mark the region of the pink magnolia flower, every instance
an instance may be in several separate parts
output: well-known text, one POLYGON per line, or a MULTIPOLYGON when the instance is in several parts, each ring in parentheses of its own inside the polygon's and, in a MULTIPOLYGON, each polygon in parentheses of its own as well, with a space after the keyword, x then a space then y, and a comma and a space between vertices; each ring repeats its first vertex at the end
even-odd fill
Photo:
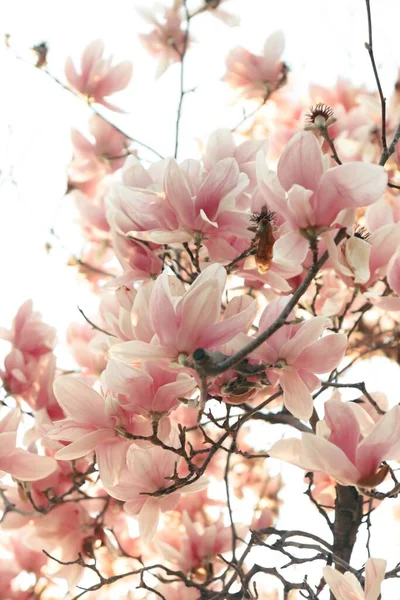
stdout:
POLYGON ((190 376, 183 373, 179 374, 159 368, 155 363, 144 364, 144 369, 138 369, 127 365, 119 361, 109 360, 102 379, 105 386, 118 400, 119 404, 125 411, 143 415, 148 418, 154 415, 161 416, 169 413, 180 405, 179 397, 190 398, 197 386, 196 381, 190 376))
POLYGON ((280 58, 284 49, 284 39, 282 31, 277 31, 268 38, 265 43, 262 55, 255 55, 242 47, 239 46, 230 51, 226 60, 227 72, 223 79, 234 88, 238 88, 242 90, 241 95, 247 98, 262 98, 266 97, 285 83, 287 70, 280 58))
POLYGON ((150 189, 131 189, 115 184, 113 193, 121 196, 129 205, 130 212, 134 214, 135 228, 126 235, 137 239, 162 244, 189 242, 194 239, 203 243, 206 247, 210 241, 224 239, 233 235, 247 239, 249 235, 248 228, 250 217, 240 206, 241 195, 248 184, 248 176, 240 172, 237 162, 230 157, 216 163, 208 174, 204 174, 201 163, 194 160, 186 160, 180 165, 173 159, 169 159, 165 167, 162 192, 156 192, 150 189))
POLYGON ((357 232, 337 245, 334 242, 334 230, 324 233, 323 238, 329 253, 330 262, 337 272, 345 281, 350 288, 357 284, 366 284, 370 278, 370 259, 372 248, 367 236, 357 232))
POLYGON ((256 302, 251 302, 239 313, 220 321, 221 307, 221 298, 226 282, 226 270, 217 263, 206 268, 197 278, 186 293, 177 278, 169 276, 167 269, 159 276, 152 291, 149 306, 149 315, 155 334, 150 343, 134 341, 113 345, 110 349, 110 356, 132 365, 135 361, 162 360, 177 363, 180 355, 188 356, 198 348, 215 349, 233 338, 240 332, 247 331, 254 319, 256 310, 256 302))
POLYGON ((343 574, 329 566, 323 568, 324 579, 337 600, 377 600, 380 596, 381 584, 385 577, 386 565, 386 560, 380 559, 369 558, 366 563, 365 570, 365 586, 363 590, 355 575, 349 572, 343 574))
POLYGON ((33 305, 32 300, 28 300, 20 307, 14 319, 11 330, 0 328, 0 337, 12 343, 13 347, 18 349, 21 353, 32 356, 36 358, 51 351, 54 347, 56 333, 54 328, 42 322, 40 313, 33 311, 33 305))
POLYGON ((42 479, 51 474, 57 467, 57 462, 52 458, 48 456, 40 456, 36 453, 27 451, 16 447, 17 435, 17 431, 20 419, 20 413, 17 409, 11 411, 2 418, 0 422, 0 477, 7 473, 16 479, 22 481, 34 481, 42 479))
POLYGON ((71 323, 68 327, 66 334, 66 340, 73 358, 79 365, 89 373, 98 374, 102 372, 106 366, 106 362, 105 358, 91 347, 91 342, 97 333, 89 323, 71 323))
MULTIPOLYGON (((211 562, 215 565, 215 560, 218 554, 223 554, 232 550, 232 528, 229 526, 224 526, 222 515, 216 522, 211 525, 205 526, 191 520, 187 513, 183 513, 182 521, 186 531, 186 535, 182 536, 181 532, 174 530, 167 533, 166 537, 161 535, 161 541, 157 542, 157 546, 166 559, 173 563, 177 564, 183 572, 194 571, 202 567, 207 570, 211 562)), ((236 525, 238 537, 244 537, 248 528, 244 525, 236 525)))
MULTIPOLYGON (((55 395, 66 416, 63 420, 57 421, 48 429, 47 434, 51 439, 66 441, 71 443, 57 451, 54 457, 58 460, 74 460, 95 451, 102 482, 115 483, 125 463, 125 456, 130 442, 118 435, 117 427, 121 426, 132 434, 135 429, 135 423, 128 424, 130 419, 121 419, 111 398, 105 399, 93 389, 80 380, 72 376, 66 375, 57 378, 54 383, 54 389, 55 395)), ((144 433, 141 429, 138 433, 144 433)), ((147 434, 151 433, 150 429, 147 434)))
POLYGON ((205 169, 209 172, 219 161, 229 158, 235 159, 239 167, 240 172, 246 174, 249 179, 249 185, 246 191, 252 190, 255 186, 257 182, 256 173, 256 158, 259 151, 267 153, 268 141, 264 139, 256 140, 246 140, 236 146, 234 136, 229 129, 218 129, 209 136, 205 150, 203 160, 205 169))
MULTIPOLYGON (((377 201, 384 192, 387 182, 387 176, 383 168, 377 165, 359 162, 349 163, 326 170, 323 157, 318 140, 311 132, 300 132, 293 137, 284 150, 278 164, 277 177, 268 170, 260 154, 258 178, 260 190, 269 208, 284 218, 290 229, 309 231, 315 235, 331 227, 339 216, 341 222, 345 221, 345 215, 340 216, 341 211, 369 205, 377 201)), ((345 225, 351 225, 348 214, 345 225)))
POLYGON ((124 155, 128 144, 127 138, 117 130, 113 126, 97 115, 92 115, 89 121, 89 131, 91 138, 89 139, 76 129, 72 129, 71 136, 74 157, 68 169, 69 186, 80 189, 85 193, 89 193, 98 182, 108 173, 112 173, 123 165, 125 159, 124 155))
MULTIPOLYGON (((330 321, 324 317, 314 317, 300 324, 284 325, 277 331, 259 348, 250 355, 267 363, 266 373, 272 385, 280 385, 283 391, 283 403, 294 416, 307 421, 312 416, 313 406, 311 392, 319 385, 320 381, 316 374, 329 372, 335 368, 344 355, 347 344, 347 338, 345 334, 332 334, 320 337, 330 321)), ((274 322, 288 302, 290 297, 274 299, 265 309, 260 319, 259 327, 260 331, 264 330, 274 322)))
POLYGON ((169 8, 161 4, 157 4, 151 9, 141 7, 137 8, 138 13, 154 28, 149 34, 139 34, 139 37, 144 47, 151 55, 159 60, 155 78, 159 78, 166 70, 169 66, 175 62, 180 62, 186 45, 186 33, 182 26, 183 24, 179 14, 180 2, 175 1, 173 8, 169 8))
POLYGON ((103 58, 104 48, 104 44, 102 40, 97 40, 90 43, 84 50, 81 58, 80 73, 77 72, 70 56, 68 57, 65 66, 65 74, 68 82, 71 87, 82 95, 86 96, 89 102, 102 104, 111 110, 118 111, 120 110, 108 102, 105 98, 127 87, 132 77, 132 64, 128 61, 124 61, 116 65, 112 66, 112 55, 108 58, 103 58))
MULTIPOLYGON (((157 446, 152 446, 147 449, 130 446, 126 458, 126 466, 121 473, 118 484, 114 485, 105 484, 106 491, 113 497, 125 502, 124 509, 129 515, 138 515, 140 534, 146 543, 150 541, 156 532, 161 512, 172 510, 178 503, 181 495, 180 491, 175 491, 169 494, 154 496, 148 494, 171 486, 171 478, 181 462, 180 456, 171 451, 157 446)), ((184 488, 185 492, 195 492, 205 484, 200 480, 184 488)))
POLYGON ((288 439, 277 442, 269 452, 271 456, 287 461, 309 471, 321 471, 330 475, 343 485, 356 485, 360 487, 373 488, 383 481, 387 473, 387 467, 380 467, 381 461, 398 459, 400 451, 400 406, 395 406, 376 423, 366 423, 367 418, 359 419, 358 413, 351 404, 333 398, 325 403, 325 419, 317 428, 317 435, 304 433, 301 439, 288 439))
MULTIPOLYGON (((41 553, 44 548, 50 554, 62 561, 75 561, 79 553, 83 553, 83 541, 94 524, 94 520, 89 515, 81 503, 63 503, 47 514, 35 518, 28 529, 25 539, 26 546, 41 553)), ((76 565, 60 566, 56 561, 51 561, 46 568, 55 576, 67 579, 71 590, 82 573, 82 566, 76 565)))

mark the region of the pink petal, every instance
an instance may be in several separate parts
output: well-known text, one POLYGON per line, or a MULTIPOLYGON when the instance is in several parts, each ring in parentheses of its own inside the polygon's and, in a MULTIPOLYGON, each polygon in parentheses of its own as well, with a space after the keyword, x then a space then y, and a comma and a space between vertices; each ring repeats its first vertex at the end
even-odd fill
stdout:
POLYGON ((114 438, 113 442, 101 444, 96 450, 96 457, 102 482, 108 486, 112 486, 117 484, 120 478, 121 474, 126 462, 126 453, 129 446, 129 441, 121 439, 119 442, 114 438))
POLYGON ((339 364, 345 353, 347 346, 347 336, 344 334, 329 334, 306 347, 297 357, 293 363, 298 368, 303 368, 316 373, 327 373, 333 370, 339 364))
POLYGON ((46 456, 42 456, 22 450, 18 449, 6 458, 2 457, 0 460, 0 468, 10 474, 15 478, 22 481, 34 481, 46 478, 57 469, 57 462, 53 458, 46 456))
POLYGON ((326 327, 330 322, 325 316, 319 316, 321 317, 316 317, 304 322, 299 328, 293 337, 284 344, 279 352, 280 356, 286 360, 288 364, 293 364, 301 352, 308 346, 315 342, 320 336, 326 327))
POLYGON ((369 558, 366 563, 365 570, 365 600, 377 600, 380 594, 381 588, 381 584, 385 577, 386 568, 387 562, 383 559, 379 559, 369 558))
POLYGON ((375 472, 382 460, 396 460, 400 455, 400 406, 395 406, 380 419, 371 432, 359 445, 357 453, 357 466, 363 478, 375 472))
POLYGON ((278 166, 278 177, 281 184, 287 191, 295 184, 307 189, 315 191, 323 174, 323 170, 322 155, 319 143, 314 135, 310 132, 300 132, 294 136, 286 146, 281 156, 278 166))
POLYGON ((160 346, 139 341, 133 341, 131 342, 125 342, 113 345, 109 350, 109 356, 125 363, 131 365, 137 361, 156 360, 166 359, 170 361, 177 357, 177 352, 174 348, 162 346, 160 346))
POLYGON ((109 441, 117 439, 117 434, 113 430, 107 429, 101 429, 91 432, 76 440, 56 452, 55 457, 58 460, 72 460, 83 457, 92 452, 96 449, 96 447, 109 441))
POLYGON ((309 249, 309 244, 306 239, 299 235, 298 232, 288 232, 282 236, 274 243, 273 250, 273 261, 279 265, 284 267, 292 264, 301 265, 305 258, 309 249))
POLYGON ((321 471, 330 475, 336 479, 340 483, 346 485, 356 483, 361 475, 358 470, 341 449, 327 440, 311 434, 303 434, 302 445, 302 449, 304 461, 308 469, 313 470, 321 471))
POLYGON ((198 346, 201 347, 215 348, 229 341, 239 333, 243 332, 247 332, 253 322, 257 312, 257 302, 255 301, 239 313, 230 317, 226 318, 222 321, 204 329, 204 334, 198 338, 198 346))
POLYGON ((233 135, 228 129, 218 129, 209 136, 204 159, 205 164, 209 167, 222 160, 233 156, 235 151, 235 147, 233 135))
POLYGON ((329 441, 342 449, 352 463, 356 465, 356 458, 357 448, 360 438, 360 429, 358 421, 350 406, 338 400, 332 399, 325 402, 325 421, 330 430, 329 441))
POLYGON ((239 170, 237 163, 233 158, 227 158, 219 162, 214 166, 204 182, 196 198, 195 205, 196 213, 203 209, 209 219, 213 220, 216 216, 222 199, 235 188, 238 182, 239 170))
POLYGON ((178 336, 179 350, 190 352, 199 347, 198 339, 204 339, 203 332, 205 327, 212 325, 219 321, 221 310, 221 296, 225 285, 226 277, 226 271, 221 265, 215 264, 207 268, 202 272, 191 286, 188 291, 179 303, 176 310, 177 317, 180 321, 178 336))
POLYGON ((179 403, 178 397, 186 397, 191 395, 198 385, 192 377, 185 379, 178 379, 177 381, 161 386, 157 391, 153 398, 152 409, 155 412, 168 412, 173 402, 179 403))
POLYGON ((281 385, 283 392, 283 402, 286 408, 296 417, 303 420, 309 420, 313 412, 313 403, 310 391, 295 369, 288 368, 284 368, 278 371, 279 379, 279 384, 281 385))
POLYGON ((323 567, 323 574, 326 582, 337 600, 349 600, 350 598, 353 600, 364 600, 365 597, 360 584, 354 575, 350 573, 343 574, 329 566, 323 567))
POLYGON ((104 400, 97 392, 77 378, 69 375, 65 375, 56 378, 53 385, 54 393, 59 404, 66 415, 81 423, 90 423, 99 427, 106 427, 109 423, 109 417, 105 414, 104 407, 104 400))
POLYGON ((132 64, 128 61, 124 61, 111 68, 109 72, 106 77, 105 77, 99 90, 102 96, 107 96, 124 89, 127 87, 132 77, 132 64))
POLYGON ((190 192, 180 169, 177 163, 174 159, 170 159, 167 165, 164 178, 164 187, 166 200, 178 217, 180 225, 188 227, 192 225, 194 218, 194 208, 190 192))
POLYGON ((154 536, 157 530, 159 520, 160 512, 159 502, 154 498, 149 497, 145 502, 140 512, 139 519, 139 524, 140 534, 142 538, 145 543, 149 543, 154 536))
MULTIPOLYGON (((163 270, 165 271, 158 277, 151 294, 149 307, 150 315, 154 330, 157 334, 160 341, 160 345, 175 347, 178 330, 178 320, 175 311, 172 294, 169 285, 169 275, 167 270, 163 270)), ((138 314, 138 319, 141 317, 138 314)))
POLYGON ((378 200, 384 192, 387 184, 387 175, 381 166, 366 163, 356 162, 342 165, 328 170, 322 177, 317 192, 314 204, 316 224, 321 225, 330 225, 341 210, 354 207, 367 206, 378 200))

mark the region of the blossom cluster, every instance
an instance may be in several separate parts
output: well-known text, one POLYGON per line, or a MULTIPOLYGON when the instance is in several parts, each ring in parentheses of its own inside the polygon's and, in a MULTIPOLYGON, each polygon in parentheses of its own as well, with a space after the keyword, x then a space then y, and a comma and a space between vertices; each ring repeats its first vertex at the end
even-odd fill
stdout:
MULTIPOLYGON (((261 102, 258 112, 236 132, 221 128, 209 135, 197 157, 165 157, 145 166, 132 139, 97 112, 96 105, 120 111, 108 98, 127 87, 134 72, 128 60, 115 65, 100 40, 92 41, 83 52, 79 70, 68 57, 65 68, 66 86, 94 110, 88 122, 89 136, 72 129, 73 157, 68 167, 68 194, 78 209, 85 250, 75 263, 99 299, 98 315, 70 325, 65 340, 77 369, 68 372, 55 360, 56 334, 27 301, 19 308, 10 329, 0 333, 10 345, 1 374, 4 410, 0 423, 0 453, 3 547, 11 558, 1 563, 0 596, 6 600, 59 597, 57 581, 66 581, 70 591, 84 581, 87 598, 108 598, 107 585, 122 598, 131 597, 124 579, 152 599, 238 598, 232 584, 242 585, 243 597, 278 598, 280 586, 317 596, 325 583, 338 600, 353 598, 377 600, 386 571, 385 559, 368 558, 364 582, 339 544, 341 497, 351 489, 360 503, 359 527, 368 502, 370 512, 399 489, 391 462, 400 458, 400 409, 358 383, 362 396, 350 402, 340 396, 341 373, 351 367, 350 359, 378 349, 394 358, 400 306, 400 266, 399 143, 385 152, 379 141, 380 108, 378 95, 340 80, 334 90, 311 86, 307 101, 294 101, 284 87, 291 75, 284 60, 284 35, 277 31, 266 40, 261 56, 239 47, 228 52, 223 80, 238 92, 237 102, 247 99, 261 102), (318 581, 289 584, 275 569, 249 562, 252 546, 266 546, 278 528, 284 478, 273 469, 285 463, 296 465, 310 474, 309 496, 331 526, 333 545, 326 542, 317 559, 327 559, 318 581), (281 440, 252 434, 256 419, 270 431, 276 423, 283 427, 281 440), (275 577, 272 587, 260 580, 254 597, 250 583, 259 572, 275 577), (36 575, 28 591, 17 581, 20 570, 36 575), (396 483, 392 494, 375 489, 388 483, 390 474, 396 483), (272 103, 276 110, 266 127, 263 109, 272 103), (335 516, 330 520, 327 503, 335 504, 335 516), (99 580, 86 582, 87 570, 99 580)), ((185 1, 138 10, 151 30, 139 36, 143 45, 158 61, 157 76, 182 64, 196 41, 189 28, 194 18, 213 15, 231 26, 238 22, 221 1, 207 2, 191 13, 185 1)), ((395 139, 397 90, 388 110, 386 136, 395 139)), ((281 536, 281 550, 289 538, 281 536)), ((295 565, 297 557, 285 551, 295 565)))

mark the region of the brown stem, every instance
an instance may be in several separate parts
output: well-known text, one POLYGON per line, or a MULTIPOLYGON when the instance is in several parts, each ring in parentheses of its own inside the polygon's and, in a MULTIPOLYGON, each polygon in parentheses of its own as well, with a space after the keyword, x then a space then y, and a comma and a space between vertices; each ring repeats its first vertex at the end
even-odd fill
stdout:
MULTIPOLYGON (((338 484, 336 488, 335 513, 335 518, 333 531, 334 535, 333 554, 339 557, 347 563, 350 563, 350 560, 360 524, 363 516, 363 499, 354 486, 343 486, 338 484)), ((336 570, 344 573, 344 567, 335 561, 336 570)))

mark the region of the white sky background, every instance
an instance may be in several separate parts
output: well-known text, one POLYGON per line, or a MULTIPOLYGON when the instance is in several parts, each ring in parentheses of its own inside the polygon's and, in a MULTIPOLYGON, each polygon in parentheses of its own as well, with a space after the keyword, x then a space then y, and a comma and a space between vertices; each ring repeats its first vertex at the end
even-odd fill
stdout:
MULTIPOLYGON (((0 74, 2 85, 0 97, 0 254, 1 277, 0 298, 0 326, 8 326, 18 308, 29 296, 48 322, 58 327, 61 339, 68 322, 80 320, 76 307, 78 303, 87 313, 96 306, 86 286, 77 283, 76 270, 65 266, 69 254, 60 248, 48 255, 44 248, 46 240, 54 243, 49 233, 51 226, 64 235, 65 244, 76 252, 76 239, 72 235, 70 201, 64 198, 66 183, 66 168, 71 156, 69 133, 71 125, 84 129, 90 112, 84 104, 60 88, 43 73, 13 58, 11 54, 0 49, 0 74)), ((219 80, 224 73, 224 58, 230 48, 239 43, 259 53, 267 36, 279 28, 284 31, 287 43, 283 59, 291 66, 294 86, 302 95, 310 82, 332 86, 339 75, 375 90, 374 78, 364 43, 367 39, 367 24, 364 0, 232 0, 223 6, 242 17, 242 27, 231 29, 207 15, 199 16, 193 23, 193 35, 198 41, 188 55, 186 89, 198 86, 196 93, 187 95, 184 101, 179 158, 198 157, 198 140, 203 140, 217 127, 235 125, 242 116, 242 106, 226 107, 234 93, 219 80)), ((48 70, 63 79, 63 65, 68 54, 78 59, 83 48, 93 39, 102 38, 116 60, 131 59, 134 64, 134 75, 128 90, 116 98, 116 104, 128 110, 127 116, 104 112, 125 131, 167 155, 173 153, 177 102, 179 97, 179 65, 173 65, 157 83, 154 79, 156 63, 141 48, 136 37, 138 31, 146 32, 146 26, 135 11, 135 6, 153 4, 145 0, 0 0, 0 32, 11 34, 11 44, 19 54, 29 58, 28 48, 43 41, 50 45, 48 70)), ((400 0, 371 0, 375 51, 384 90, 390 96, 400 63, 400 45, 398 32, 400 0)), ((305 498, 296 502, 295 519, 303 509, 304 527, 312 526, 310 508, 305 498)), ((389 534, 397 548, 400 537, 397 527, 385 533, 387 545, 389 534)), ((371 384, 371 392, 379 388, 376 378, 371 384)), ((300 472, 293 470, 294 482, 299 482, 300 472)), ((390 392, 390 377, 384 391, 390 392)), ((254 104, 245 106, 250 111, 254 104)))

